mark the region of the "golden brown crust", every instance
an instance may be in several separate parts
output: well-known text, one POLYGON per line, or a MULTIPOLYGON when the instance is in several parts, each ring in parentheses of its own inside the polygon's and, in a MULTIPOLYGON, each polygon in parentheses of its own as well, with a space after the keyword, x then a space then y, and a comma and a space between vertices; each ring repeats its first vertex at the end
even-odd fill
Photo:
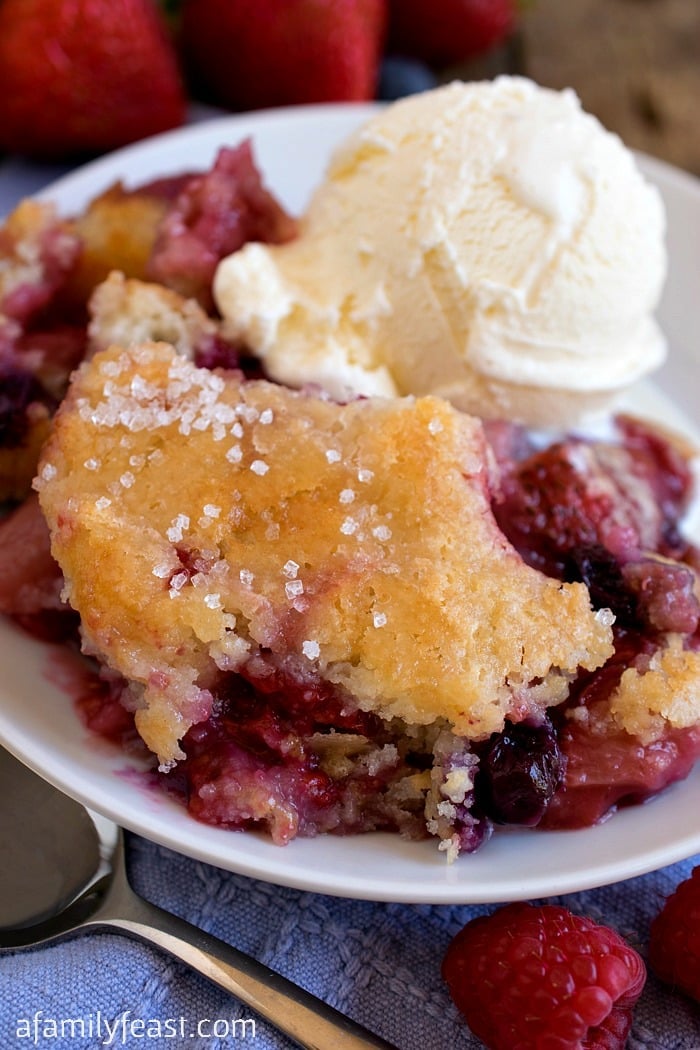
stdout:
POLYGON ((51 204, 30 199, 25 199, 7 216, 2 227, 3 252, 0 262, 0 300, 5 300, 17 288, 25 284, 31 286, 42 280, 44 271, 41 254, 42 248, 41 237, 48 230, 62 228, 67 231, 67 225, 59 223, 55 207, 51 204))
POLYGON ((72 602, 81 615, 87 643, 139 688, 139 732, 164 763, 180 757, 178 742, 190 724, 209 716, 209 687, 218 669, 234 669, 263 649, 345 688, 362 708, 422 725, 445 719, 461 735, 477 739, 502 728, 505 717, 520 718, 563 700, 577 667, 598 667, 612 652, 608 619, 594 615, 583 584, 562 584, 526 566, 496 526, 488 503, 492 467, 480 423, 437 399, 366 399, 343 405, 267 383, 198 369, 162 343, 126 349, 112 348, 81 368, 63 405, 42 460, 37 486, 72 602))
POLYGON ((112 270, 121 270, 127 277, 144 278, 160 224, 168 207, 167 200, 146 192, 125 191, 121 184, 116 184, 92 200, 84 212, 72 222, 73 232, 79 236, 83 245, 82 256, 69 284, 67 296, 79 302, 86 302, 95 286, 107 277, 112 270))
POLYGON ((656 651, 645 668, 629 667, 623 672, 619 685, 611 695, 609 711, 612 721, 628 733, 638 737, 647 744, 661 737, 667 729, 683 729, 700 723, 700 652, 684 649, 680 635, 667 635, 664 646, 656 651))

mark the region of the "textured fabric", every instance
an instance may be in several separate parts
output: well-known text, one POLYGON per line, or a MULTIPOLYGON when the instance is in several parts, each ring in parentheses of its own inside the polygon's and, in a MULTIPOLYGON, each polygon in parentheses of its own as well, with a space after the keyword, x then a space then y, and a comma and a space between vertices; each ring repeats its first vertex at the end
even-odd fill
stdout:
MULTIPOLYGON (((248 952, 405 1050, 477 1050, 480 1046, 454 1010, 440 976, 440 962, 450 938, 472 917, 494 907, 397 905, 345 900, 282 888, 223 872, 132 836, 128 840, 130 875, 133 886, 140 894, 248 952)), ((231 1021, 255 1018, 251 1011, 175 961, 138 942, 113 934, 93 933, 46 949, 0 956, 0 1046, 4 1048, 36 1046, 58 1050, 87 1050, 110 1043, 103 1027, 101 1040, 96 1032, 98 1016, 113 1028, 123 1018, 157 1022, 185 1019, 175 1035, 148 1038, 145 1029, 118 1029, 111 1045, 133 1047, 187 1047, 204 1050, 246 1045, 262 1050, 281 1050, 295 1045, 258 1019, 255 1030, 232 1026, 231 1021), (93 1020, 93 1036, 48 1036, 51 1020, 93 1020), (35 1043, 34 1013, 42 1010, 35 1043), (197 1036, 197 1024, 205 1019, 210 1021, 197 1036), (214 1037, 215 1022, 222 1037, 214 1037)), ((649 923, 670 891, 690 872, 693 860, 606 888, 550 899, 614 927, 645 955, 649 923)), ((637 1008, 628 1050, 700 1050, 700 1012, 697 1006, 650 978, 637 1008)))

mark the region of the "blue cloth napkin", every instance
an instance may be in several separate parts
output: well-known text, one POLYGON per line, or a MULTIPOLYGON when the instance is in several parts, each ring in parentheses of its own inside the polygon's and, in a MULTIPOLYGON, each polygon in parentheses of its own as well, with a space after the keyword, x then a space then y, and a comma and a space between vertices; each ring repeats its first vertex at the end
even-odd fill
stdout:
MULTIPOLYGON (((395 1044, 399 1050, 476 1050, 480 1047, 452 1005, 439 973, 446 945, 467 920, 495 906, 415 906, 347 900, 282 888, 231 874, 191 860, 132 835, 128 840, 130 876, 135 889, 147 898, 248 952, 395 1044)), ((258 1050, 286 1050, 295 1044, 204 979, 150 947, 115 934, 93 933, 52 947, 0 957, 0 1048, 38 1047, 48 1050, 93 1050, 101 1045, 218 1050, 244 1044, 258 1050)), ((644 955, 650 922, 677 883, 688 875, 694 862, 690 861, 605 888, 549 899, 615 928, 644 955)), ((628 1050, 698 1050, 700 1046, 700 1009, 650 977, 637 1007, 628 1050)))

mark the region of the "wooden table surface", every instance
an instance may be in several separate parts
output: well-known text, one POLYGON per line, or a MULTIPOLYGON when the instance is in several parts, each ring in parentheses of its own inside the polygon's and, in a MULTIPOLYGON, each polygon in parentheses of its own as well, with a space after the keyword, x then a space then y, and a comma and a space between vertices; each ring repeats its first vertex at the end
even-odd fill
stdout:
POLYGON ((585 109, 597 115, 606 126, 620 134, 626 144, 700 175, 700 0, 535 0, 522 18, 522 70, 543 85, 559 88, 572 85, 580 96, 585 109))

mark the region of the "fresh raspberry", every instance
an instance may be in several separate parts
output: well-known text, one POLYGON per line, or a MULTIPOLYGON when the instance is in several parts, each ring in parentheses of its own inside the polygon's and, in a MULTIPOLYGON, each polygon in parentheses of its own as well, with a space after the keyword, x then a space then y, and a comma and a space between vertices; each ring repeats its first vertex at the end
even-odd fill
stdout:
POLYGON ((632 1010, 645 984, 646 972, 642 959, 616 932, 558 906, 515 903, 469 922, 451 943, 444 958, 442 972, 454 1000, 475 1035, 491 1050, 622 1050, 632 1024, 632 1010))
POLYGON ((651 968, 660 979, 679 988, 694 999, 700 1001, 700 866, 694 868, 689 878, 679 884, 651 925, 649 948, 649 963, 651 968))

